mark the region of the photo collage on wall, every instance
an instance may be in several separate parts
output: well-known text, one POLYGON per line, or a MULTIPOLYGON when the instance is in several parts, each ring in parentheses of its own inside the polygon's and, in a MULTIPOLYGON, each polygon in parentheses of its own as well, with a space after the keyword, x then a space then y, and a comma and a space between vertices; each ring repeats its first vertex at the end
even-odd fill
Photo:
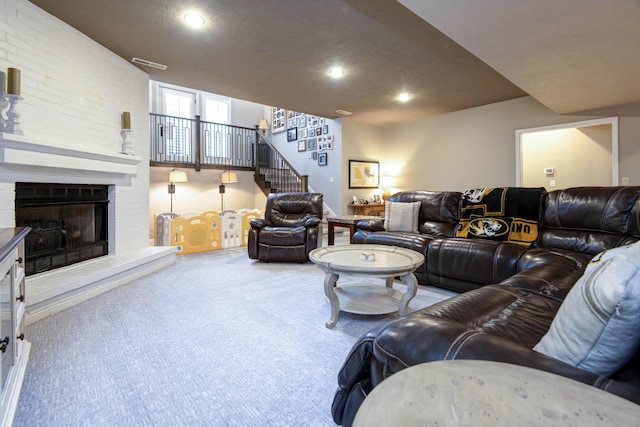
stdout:
MULTIPOLYGON (((329 126, 325 118, 293 111, 287 111, 285 127, 287 132, 287 142, 297 142, 298 152, 306 152, 309 160, 317 161, 319 166, 327 166, 327 151, 333 149, 334 138, 333 134, 329 135, 329 126)), ((284 110, 277 109, 279 114, 285 117, 284 110)), ((276 109, 274 106, 274 131, 275 133, 275 125, 276 109)), ((279 128, 278 132, 284 130, 279 128)), ((279 126, 282 123, 278 122, 279 126)))

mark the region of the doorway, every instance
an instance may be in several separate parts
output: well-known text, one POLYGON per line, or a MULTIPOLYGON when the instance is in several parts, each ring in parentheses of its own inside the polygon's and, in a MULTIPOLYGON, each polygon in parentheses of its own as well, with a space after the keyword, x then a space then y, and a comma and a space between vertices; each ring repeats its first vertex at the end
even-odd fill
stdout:
POLYGON ((551 190, 580 186, 600 186, 619 185, 618 160, 618 117, 606 118, 526 129, 516 130, 516 185, 526 187, 544 187, 551 190))

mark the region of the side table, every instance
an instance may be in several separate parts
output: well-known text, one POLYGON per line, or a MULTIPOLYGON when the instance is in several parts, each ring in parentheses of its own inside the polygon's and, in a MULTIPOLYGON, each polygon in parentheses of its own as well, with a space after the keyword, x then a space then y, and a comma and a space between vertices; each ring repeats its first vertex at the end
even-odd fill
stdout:
POLYGON ((335 240, 335 236, 334 227, 341 227, 348 228, 350 235, 349 242, 351 243, 355 229, 355 225, 358 221, 362 220, 373 219, 378 219, 380 218, 375 216, 357 215, 349 215, 347 216, 327 217, 328 245, 334 245, 335 240))
POLYGON ((384 216, 385 210, 385 204, 375 204, 371 203, 369 204, 349 204, 348 207, 352 211, 354 215, 369 215, 384 216))
POLYGON ((640 425, 640 406, 615 395, 568 378, 528 367, 497 362, 476 360, 449 360, 428 362, 410 367, 394 374, 380 383, 366 398, 357 412, 353 426, 493 426, 636 426, 640 425))

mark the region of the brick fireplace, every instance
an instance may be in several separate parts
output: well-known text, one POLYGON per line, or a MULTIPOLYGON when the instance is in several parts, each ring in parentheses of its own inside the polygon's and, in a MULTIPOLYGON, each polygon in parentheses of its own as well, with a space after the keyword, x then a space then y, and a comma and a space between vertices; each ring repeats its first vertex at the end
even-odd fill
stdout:
POLYGON ((34 230, 26 242, 29 248, 39 241, 46 245, 38 250, 42 256, 31 261, 28 250, 26 257, 32 264, 26 283, 28 324, 170 264, 175 260, 175 248, 149 246, 148 229, 148 168, 141 157, 101 151, 87 147, 79 148, 26 137, 0 133, 0 227, 28 225, 34 230), (66 205, 64 214, 79 214, 84 220, 70 220, 57 217, 62 205, 66 205), (35 212, 24 214, 21 210, 26 207, 35 208, 35 212), (62 250, 56 253, 50 252, 52 248, 62 250), (89 196, 84 200, 81 195, 89 196))

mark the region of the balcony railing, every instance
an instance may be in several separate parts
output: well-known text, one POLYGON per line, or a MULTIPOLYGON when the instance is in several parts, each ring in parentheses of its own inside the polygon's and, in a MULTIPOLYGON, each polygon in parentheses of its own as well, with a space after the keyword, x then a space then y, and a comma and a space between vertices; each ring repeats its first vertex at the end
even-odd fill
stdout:
POLYGON ((274 192, 308 191, 308 177, 300 175, 282 155, 255 129, 202 121, 198 115, 192 119, 150 113, 150 162, 152 166, 194 167, 198 171, 202 168, 234 169, 243 170, 255 170, 255 180, 265 193, 274 192))
POLYGON ((150 162, 154 163, 192 165, 198 170, 204 165, 240 169, 245 168, 249 169, 254 168, 254 149, 256 138, 256 130, 249 128, 202 121, 197 115, 194 119, 183 118, 150 113, 150 131, 151 145, 150 162))

